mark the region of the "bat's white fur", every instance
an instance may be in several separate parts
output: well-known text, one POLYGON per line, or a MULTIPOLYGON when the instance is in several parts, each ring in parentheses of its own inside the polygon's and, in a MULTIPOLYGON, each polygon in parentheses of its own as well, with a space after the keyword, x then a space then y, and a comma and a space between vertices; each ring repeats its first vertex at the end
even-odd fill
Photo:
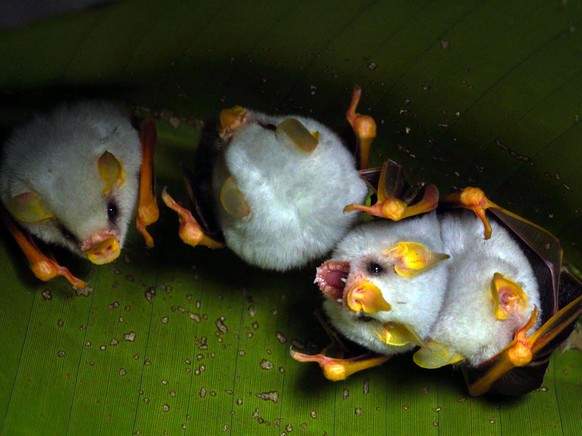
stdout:
MULTIPOLYGON (((432 250, 445 253, 451 256, 433 268, 412 278, 403 278, 391 271, 379 277, 366 277, 381 289, 384 299, 392 305, 392 310, 373 314, 373 318, 381 322, 403 322, 412 327, 423 340, 431 339, 445 344, 450 352, 461 354, 469 364, 476 365, 498 353, 511 341, 516 331, 526 323, 535 304, 540 309, 538 285, 530 264, 518 245, 504 228, 492 222, 492 237, 488 240, 483 239, 483 224, 470 211, 440 214, 432 213, 396 223, 382 221, 360 225, 349 233, 339 244, 332 257, 338 260, 348 260, 351 264, 350 275, 366 271, 364 265, 371 259, 381 265, 386 264, 380 254, 398 241, 414 241, 422 243, 432 250), (522 286, 527 296, 527 308, 522 312, 502 321, 495 319, 490 287, 494 272, 499 272, 522 286)), ((413 346, 397 347, 384 344, 372 331, 375 321, 364 322, 340 302, 327 298, 324 307, 335 328, 350 339, 376 352, 391 354, 410 350, 413 346)))
POLYGON ((118 105, 102 101, 91 102, 87 101, 58 107, 48 115, 38 115, 30 122, 16 129, 4 145, 2 160, 0 164, 0 188, 3 204, 8 205, 12 197, 29 191, 41 198, 44 205, 56 218, 33 223, 19 223, 31 233, 44 241, 64 246, 81 255, 78 245, 67 240, 59 229, 59 222, 80 241, 84 241, 96 232, 108 229, 119 233, 121 246, 124 240, 129 222, 135 209, 138 190, 138 177, 141 160, 141 147, 137 131, 131 126, 128 112, 118 105), (111 195, 115 197, 119 212, 116 228, 112 229, 107 217, 107 200, 103 193, 104 183, 98 172, 97 159, 105 151, 112 153, 123 166, 125 173, 125 183, 118 189, 114 189, 111 195))
POLYGON ((495 355, 511 342, 516 331, 523 327, 531 315, 534 305, 541 311, 538 285, 532 267, 519 246, 506 230, 495 222, 492 222, 492 237, 488 240, 483 239, 483 225, 470 211, 462 214, 446 214, 440 222, 447 252, 451 254, 448 289, 445 304, 432 334, 432 339, 448 346, 449 351, 461 354, 470 365, 477 365, 495 355), (491 281, 495 272, 500 273, 520 285, 528 297, 525 310, 511 314, 507 319, 502 321, 495 318, 493 302, 490 291, 491 281))
POLYGON ((373 314, 374 321, 363 321, 354 313, 340 303, 329 299, 324 302, 324 307, 335 328, 350 339, 374 351, 386 354, 394 354, 410 350, 415 345, 401 346, 388 345, 381 341, 372 330, 377 323, 391 322, 404 323, 413 329, 420 338, 425 338, 436 321, 443 302, 446 289, 448 259, 428 270, 410 278, 401 277, 394 272, 393 266, 382 253, 391 248, 399 241, 413 241, 421 243, 434 252, 444 252, 439 222, 435 214, 426 214, 419 217, 395 223, 388 221, 378 221, 361 225, 349 233, 339 244, 333 254, 333 259, 349 261, 351 265, 349 281, 351 277, 358 275, 375 284, 380 289, 385 300, 392 306, 392 310, 373 314), (366 267, 371 261, 384 267, 384 273, 374 276, 368 273, 366 267))
POLYGON ((214 189, 217 195, 228 173, 232 175, 250 207, 251 212, 246 218, 236 219, 226 213, 217 200, 217 212, 227 246, 247 262, 266 269, 285 270, 302 266, 312 259, 320 257, 330 251, 338 240, 342 238, 357 218, 357 214, 343 212, 344 206, 355 202, 360 203, 366 198, 367 186, 359 177, 354 158, 336 134, 319 122, 305 117, 295 116, 310 132, 319 132, 319 144, 313 152, 309 153, 298 150, 284 137, 277 137, 274 132, 259 125, 255 120, 260 120, 264 124, 276 125, 288 117, 271 117, 253 112, 251 121, 237 130, 226 150, 222 164, 218 164, 214 173, 214 189))

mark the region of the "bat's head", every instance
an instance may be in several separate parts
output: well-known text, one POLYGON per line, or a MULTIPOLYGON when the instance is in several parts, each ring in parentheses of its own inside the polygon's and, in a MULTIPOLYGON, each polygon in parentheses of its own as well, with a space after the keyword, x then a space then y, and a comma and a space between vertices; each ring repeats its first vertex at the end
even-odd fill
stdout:
POLYGON ((141 150, 137 132, 131 125, 128 115, 117 106, 102 102, 85 103, 69 106, 62 106, 46 117, 38 117, 15 132, 5 149, 5 157, 0 171, 3 202, 19 224, 41 240, 63 246, 97 264, 109 263, 119 256, 135 206, 138 189, 137 177, 141 160, 141 150))
POLYGON ((448 255, 437 252, 441 248, 440 229, 433 213, 422 217, 397 223, 385 222, 370 223, 357 227, 341 241, 331 260, 325 262, 318 268, 315 281, 326 298, 324 306, 335 327, 348 338, 375 351, 390 354, 422 344, 436 320, 443 302, 446 288, 447 268, 440 262, 446 261, 448 255))

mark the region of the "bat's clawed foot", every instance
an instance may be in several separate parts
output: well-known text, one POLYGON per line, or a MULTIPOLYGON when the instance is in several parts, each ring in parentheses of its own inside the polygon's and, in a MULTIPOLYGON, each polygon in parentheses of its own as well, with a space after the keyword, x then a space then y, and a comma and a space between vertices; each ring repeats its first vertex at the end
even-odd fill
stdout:
POLYGON ((90 293, 90 289, 87 283, 73 275, 67 268, 60 265, 55 261, 47 257, 39 252, 39 256, 37 260, 31 261, 30 266, 31 269, 37 278, 43 281, 49 281, 58 276, 63 276, 73 287, 77 292, 78 295, 87 295, 90 293))
POLYGON ((26 257, 29 263, 30 268, 38 279, 45 281, 49 281, 58 276, 62 276, 76 289, 78 294, 84 290, 90 289, 86 282, 73 275, 67 268, 60 265, 54 260, 42 253, 30 235, 26 235, 4 208, 0 205, 0 217, 26 257))
POLYGON ((154 247, 154 241, 147 229, 148 226, 156 222, 159 218, 159 211, 155 195, 154 182, 154 152, 157 136, 155 122, 151 117, 147 117, 142 121, 140 129, 140 139, 142 147, 142 162, 140 175, 139 194, 139 203, 136 224, 137 229, 143 237, 148 248, 154 247))
POLYGON ((375 355, 368 353, 352 358, 345 359, 329 357, 323 354, 319 354, 311 355, 299 352, 291 349, 290 352, 292 358, 299 362, 316 362, 321 368, 325 377, 329 380, 334 381, 344 380, 351 375, 357 372, 381 365, 389 360, 390 356, 380 355, 375 355))
MULTIPOLYGON (((377 200, 375 204, 368 206, 357 204, 350 204, 344 208, 344 212, 361 211, 377 217, 389 219, 395 221, 425 213, 435 209, 438 205, 439 193, 435 185, 431 184, 420 186, 410 186, 405 183, 402 166, 393 161, 386 161, 383 165, 381 170, 377 187, 377 200)), ((371 175, 370 170, 366 175, 371 175)))
POLYGON ((200 225, 189 210, 180 205, 168 194, 165 188, 162 193, 162 199, 167 206, 178 214, 179 222, 180 222, 179 235, 183 242, 192 246, 203 245, 210 248, 215 249, 224 247, 224 244, 209 237, 204 233, 200 225))
POLYGON ((360 86, 355 86, 350 105, 346 113, 346 117, 352 128, 356 136, 357 142, 357 151, 360 155, 360 169, 366 169, 368 165, 370 151, 372 142, 376 135, 376 124, 374 120, 371 116, 357 113, 356 110, 360 100, 362 91, 360 86))
POLYGON ((442 200, 442 204, 447 207, 456 208, 465 208, 473 211, 482 222, 484 226, 484 239, 490 239, 492 230, 488 219, 486 216, 486 210, 491 207, 498 208, 500 207, 488 199, 483 191, 479 188, 471 187, 467 187, 461 191, 450 194, 442 200))

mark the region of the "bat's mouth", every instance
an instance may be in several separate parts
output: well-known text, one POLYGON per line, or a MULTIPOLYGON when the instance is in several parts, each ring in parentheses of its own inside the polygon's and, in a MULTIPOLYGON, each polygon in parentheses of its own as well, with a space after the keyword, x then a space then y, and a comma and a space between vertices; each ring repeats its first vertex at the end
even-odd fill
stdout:
POLYGON ((323 294, 328 298, 341 302, 342 300, 350 270, 350 263, 346 261, 330 260, 323 263, 316 271, 316 276, 314 282, 320 289, 323 294))

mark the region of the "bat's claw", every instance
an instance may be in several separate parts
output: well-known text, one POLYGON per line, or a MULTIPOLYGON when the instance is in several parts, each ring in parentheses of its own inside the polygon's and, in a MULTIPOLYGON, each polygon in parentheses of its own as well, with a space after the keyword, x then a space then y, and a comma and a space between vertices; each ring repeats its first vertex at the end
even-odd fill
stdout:
POLYGON ((159 218, 159 210, 155 196, 154 181, 154 152, 157 136, 155 122, 151 117, 147 117, 143 121, 140 128, 140 139, 142 146, 142 162, 140 176, 139 204, 136 225, 137 229, 143 237, 148 248, 154 247, 154 241, 147 229, 148 226, 156 222, 159 218))
POLYGON ((402 167, 393 161, 387 161, 383 164, 380 174, 377 190, 377 201, 374 205, 368 206, 356 204, 350 204, 344 208, 344 212, 359 211, 367 213, 371 215, 396 221, 428 212, 435 209, 438 204, 439 192, 435 185, 429 184, 423 186, 420 190, 416 189, 411 190, 415 195, 402 195, 403 187, 404 184, 402 167), (414 203, 411 202, 418 197, 420 192, 422 195, 421 199, 414 203))
POLYGON ((485 212, 489 207, 500 208, 495 203, 491 202, 480 188, 468 187, 458 192, 450 194, 443 199, 441 203, 447 207, 456 208, 465 208, 473 211, 482 222, 484 226, 484 238, 488 240, 491 236, 491 226, 485 212))
POLYGON ((372 141, 376 136, 376 124, 373 118, 368 115, 363 115, 356 112, 361 96, 361 87, 356 85, 354 88, 351 102, 346 114, 346 118, 352 127, 357 139, 357 149, 360 154, 360 169, 367 169, 369 157, 372 141))
POLYGON ((89 289, 87 283, 73 275, 67 268, 60 265, 54 260, 42 253, 32 238, 24 233, 4 208, 0 206, 0 217, 26 257, 29 262, 29 266, 37 278, 43 281, 49 281, 58 276, 62 276, 66 278, 73 287, 79 292, 85 289, 89 289))
POLYGON ((303 353, 290 349, 291 357, 298 362, 314 362, 318 363, 322 370, 325 377, 332 381, 340 381, 357 372, 380 365, 388 361, 391 356, 366 354, 352 358, 346 359, 328 357, 323 354, 319 354, 311 355, 303 353))
POLYGON ((165 188, 162 193, 162 199, 167 206, 178 214, 180 224, 179 235, 183 242, 192 246, 203 245, 213 249, 221 248, 225 245, 205 235, 201 227, 189 210, 181 206, 168 194, 165 188))
POLYGON ((58 276, 63 276, 77 291, 78 294, 83 295, 84 290, 90 289, 87 283, 73 275, 67 268, 60 265, 55 261, 45 256, 39 251, 37 260, 30 262, 30 267, 37 278, 43 281, 49 281, 58 276))

